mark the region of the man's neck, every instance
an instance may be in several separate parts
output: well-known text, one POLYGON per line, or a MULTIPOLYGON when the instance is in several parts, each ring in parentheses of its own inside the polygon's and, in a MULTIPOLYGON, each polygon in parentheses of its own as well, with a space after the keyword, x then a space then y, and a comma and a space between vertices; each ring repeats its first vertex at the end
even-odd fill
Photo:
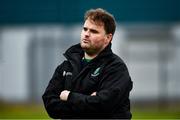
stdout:
POLYGON ((97 55, 98 54, 92 55, 90 55, 85 52, 84 58, 87 59, 94 59, 97 55))
POLYGON ((99 53, 105 49, 106 46, 107 48, 107 45, 105 46, 100 50, 97 52, 95 53, 97 54, 88 54, 86 51, 84 57, 86 59, 93 59, 97 56, 98 56, 99 53))

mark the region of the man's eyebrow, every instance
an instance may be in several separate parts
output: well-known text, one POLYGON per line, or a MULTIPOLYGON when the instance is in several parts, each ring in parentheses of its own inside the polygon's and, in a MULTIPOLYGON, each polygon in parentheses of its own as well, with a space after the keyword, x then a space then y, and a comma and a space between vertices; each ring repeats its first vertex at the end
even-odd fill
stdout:
POLYGON ((98 33, 99 32, 95 29, 92 29, 85 26, 83 26, 84 31, 85 30, 89 30, 88 29, 92 32, 94 33, 98 33))
POLYGON ((90 31, 94 33, 98 33, 99 32, 95 29, 90 29, 90 31))
POLYGON ((89 29, 87 27, 83 27, 83 29, 89 29))

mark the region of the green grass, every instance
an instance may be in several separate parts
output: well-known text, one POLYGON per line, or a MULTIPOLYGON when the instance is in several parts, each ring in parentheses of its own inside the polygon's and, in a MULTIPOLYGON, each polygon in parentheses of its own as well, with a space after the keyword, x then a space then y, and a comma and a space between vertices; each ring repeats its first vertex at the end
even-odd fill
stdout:
POLYGON ((155 108, 155 110, 151 108, 152 109, 143 109, 137 108, 133 110, 132 111, 133 115, 133 119, 180 119, 180 110, 178 107, 177 109, 179 110, 174 110, 164 109, 156 110, 155 108))
MULTIPOLYGON (((47 114, 43 106, 44 105, 32 104, 0 104, 0 119, 50 119, 47 114)), ((132 109, 133 119, 180 119, 180 107, 176 106, 174 108, 170 109, 159 109, 151 107, 151 108, 147 107, 139 108, 141 107, 136 107, 132 109)))
POLYGON ((6 104, 1 104, 0 107, 0 119, 47 119, 49 118, 43 106, 42 105, 30 104, 8 104, 4 105, 6 104))

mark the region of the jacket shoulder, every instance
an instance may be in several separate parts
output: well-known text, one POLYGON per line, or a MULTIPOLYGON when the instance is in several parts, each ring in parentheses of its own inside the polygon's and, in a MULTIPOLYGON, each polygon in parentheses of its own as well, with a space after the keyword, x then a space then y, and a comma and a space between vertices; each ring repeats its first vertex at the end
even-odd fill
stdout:
POLYGON ((117 55, 113 53, 111 58, 109 59, 111 59, 111 63, 114 64, 124 64, 125 66, 125 63, 123 59, 117 55))
POLYGON ((121 58, 117 55, 116 54, 112 54, 110 58, 109 56, 107 62, 105 69, 106 67, 108 71, 114 70, 123 71, 128 71, 128 69, 125 63, 122 59, 123 58, 121 58))

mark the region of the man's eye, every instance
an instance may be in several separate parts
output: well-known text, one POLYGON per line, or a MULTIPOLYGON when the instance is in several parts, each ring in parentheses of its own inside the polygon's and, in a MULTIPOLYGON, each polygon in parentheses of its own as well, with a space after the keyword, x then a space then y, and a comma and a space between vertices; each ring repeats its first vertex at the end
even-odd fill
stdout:
POLYGON ((83 28, 85 32, 86 30, 87 32, 87 28, 83 28))
POLYGON ((97 33, 99 32, 95 30, 91 30, 92 33, 97 33))

